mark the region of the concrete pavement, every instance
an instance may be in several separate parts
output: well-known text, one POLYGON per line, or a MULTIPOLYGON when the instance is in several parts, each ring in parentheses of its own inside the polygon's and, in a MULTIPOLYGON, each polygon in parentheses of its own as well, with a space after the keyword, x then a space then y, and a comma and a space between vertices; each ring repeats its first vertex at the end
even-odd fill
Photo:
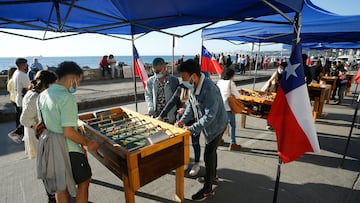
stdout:
MULTIPOLYGON (((359 129, 354 128, 347 158, 343 167, 339 168, 354 112, 354 106, 351 106, 351 97, 345 97, 345 105, 336 105, 332 102, 324 107, 324 114, 317 120, 316 124, 321 150, 321 154, 306 154, 296 161, 281 166, 281 180, 278 197, 278 202, 297 202, 336 203, 340 202, 355 203, 360 202, 360 182, 359 178, 360 164, 360 149, 359 129)), ((220 178, 220 183, 215 189, 215 196, 205 201, 219 203, 226 202, 245 202, 249 203, 266 202, 272 202, 274 185, 278 160, 275 132, 265 130, 266 120, 248 117, 246 128, 241 128, 239 124, 236 133, 236 141, 243 146, 242 151, 236 152, 228 151, 226 147, 219 147, 218 154, 218 174, 220 178)), ((46 195, 41 181, 36 179, 34 160, 28 160, 23 151, 23 145, 14 144, 5 134, 15 126, 14 121, 0 123, 0 141, 1 145, 0 152, 0 178, 1 182, 0 189, 0 202, 14 203, 23 202, 46 202, 46 195)), ((125 202, 122 182, 99 162, 90 155, 89 159, 93 172, 93 179, 90 189, 90 196, 89 201, 102 203, 113 202, 125 202)), ((141 188, 136 194, 135 198, 136 202, 173 202, 175 190, 175 174, 171 172, 141 188)), ((201 188, 202 184, 196 181, 195 177, 185 176, 185 202, 191 202, 191 195, 201 188)), ((143 101, 138 104, 140 113, 146 113, 146 105, 143 101)), ((135 104, 120 104, 120 105, 135 110, 135 104)), ((252 88, 252 85, 239 85, 238 88, 252 88)), ((254 89, 260 89, 264 83, 257 83, 254 89)), ((204 147, 204 140, 201 136, 202 154, 204 147)), ((240 116, 237 114, 237 123, 240 124, 240 116)), ((79 91, 92 91, 89 85, 86 90, 79 91)), ((229 138, 224 136, 225 142, 229 142, 229 138)), ((204 174, 204 166, 199 175, 204 174)), ((202 157, 200 164, 204 165, 202 157)), ((189 155, 193 158, 192 150, 189 155)), ((103 89, 104 92, 111 89, 103 89)), ((98 86, 94 84, 94 89, 98 86)), ((95 109, 86 109, 90 111, 95 109)))

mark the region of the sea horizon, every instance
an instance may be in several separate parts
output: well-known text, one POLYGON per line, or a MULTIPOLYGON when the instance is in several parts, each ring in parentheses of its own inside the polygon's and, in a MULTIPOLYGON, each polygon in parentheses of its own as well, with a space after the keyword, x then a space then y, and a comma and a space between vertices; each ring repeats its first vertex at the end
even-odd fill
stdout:
MULTIPOLYGON (((81 67, 87 67, 93 69, 98 68, 100 60, 101 60, 102 56, 27 56, 25 57, 28 61, 29 67, 33 62, 33 58, 38 58, 39 62, 44 66, 51 67, 57 67, 61 62, 66 61, 73 61, 77 63, 81 67)), ((5 70, 11 67, 16 67, 15 61, 17 57, 0 57, 0 70, 5 70)), ((157 57, 162 57, 167 62, 172 63, 172 55, 143 55, 139 57, 143 63, 150 63, 151 65, 153 59, 157 57)), ((118 55, 119 56, 114 55, 117 62, 123 62, 128 65, 132 65, 132 56, 118 55)), ((176 62, 180 57, 180 55, 174 55, 174 61, 176 62)), ((184 56, 185 60, 195 57, 193 56, 184 56)))

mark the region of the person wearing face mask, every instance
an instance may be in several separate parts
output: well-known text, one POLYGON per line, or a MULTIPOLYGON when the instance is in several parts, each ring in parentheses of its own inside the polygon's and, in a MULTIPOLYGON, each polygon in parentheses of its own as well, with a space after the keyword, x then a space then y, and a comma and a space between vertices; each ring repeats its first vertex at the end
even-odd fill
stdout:
POLYGON ((20 122, 20 118, 22 111, 22 101, 25 94, 30 84, 30 81, 27 75, 28 65, 27 60, 24 58, 17 58, 16 61, 17 69, 14 73, 12 77, 13 84, 16 94, 16 120, 17 128, 9 133, 8 135, 13 141, 20 144, 23 136, 24 130, 23 124, 22 126, 20 122))
MULTIPOLYGON (((179 80, 175 77, 168 74, 166 70, 166 64, 163 58, 155 58, 153 61, 153 69, 154 75, 147 80, 146 84, 145 95, 145 99, 147 103, 148 107, 148 115, 154 117, 158 117, 165 106, 169 101, 176 90, 179 84, 179 80)), ((176 106, 174 106, 167 114, 163 120, 170 123, 174 123, 176 119, 176 106)))
POLYGON ((278 70, 274 72, 270 78, 261 89, 261 91, 272 92, 276 92, 281 80, 285 69, 287 65, 287 63, 286 61, 282 61, 279 65, 277 69, 278 70))
MULTIPOLYGON (((216 178, 217 160, 217 155, 216 151, 227 125, 228 120, 227 113, 224 107, 223 100, 219 89, 214 82, 207 78, 206 78, 204 74, 200 72, 200 66, 195 60, 189 59, 179 66, 178 68, 182 78, 183 85, 190 89, 189 104, 187 105, 184 113, 180 120, 175 125, 182 127, 190 131, 192 135, 190 136, 199 136, 200 132, 202 132, 205 138, 204 162, 206 171, 204 181, 204 187, 192 196, 193 200, 201 201, 215 194, 212 188, 212 184, 217 184, 218 179, 216 178), (189 126, 185 126, 192 120, 196 121, 189 126)), ((199 181, 204 179, 199 179, 199 181)))
POLYGON ((81 68, 74 62, 66 61, 58 65, 56 72, 58 78, 57 82, 44 91, 39 95, 38 108, 46 128, 39 138, 37 157, 37 172, 38 178, 43 180, 47 192, 55 195, 57 202, 69 202, 69 194, 76 197, 76 202, 88 202, 88 194, 89 184, 91 180, 91 169, 87 159, 85 148, 93 151, 98 148, 98 143, 86 138, 79 133, 77 129, 78 111, 76 99, 72 93, 76 91, 79 84, 82 73, 81 68))

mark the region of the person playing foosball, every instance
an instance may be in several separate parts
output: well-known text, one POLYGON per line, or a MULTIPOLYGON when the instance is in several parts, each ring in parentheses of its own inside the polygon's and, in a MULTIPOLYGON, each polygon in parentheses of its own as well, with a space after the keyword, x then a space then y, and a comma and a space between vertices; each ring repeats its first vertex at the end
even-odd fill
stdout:
POLYGON ((200 66, 195 60, 189 59, 179 66, 178 69, 181 75, 183 83, 181 83, 191 91, 188 104, 184 113, 180 120, 175 124, 178 126, 189 130, 193 136, 198 135, 203 132, 206 144, 204 154, 204 159, 206 171, 205 178, 204 187, 192 196, 193 200, 201 201, 214 194, 214 192, 212 188, 213 180, 216 176, 217 160, 217 153, 216 151, 226 127, 228 120, 219 88, 210 79, 206 78, 204 74, 200 73, 200 66), (192 120, 196 120, 193 124, 189 126, 184 125, 192 120))

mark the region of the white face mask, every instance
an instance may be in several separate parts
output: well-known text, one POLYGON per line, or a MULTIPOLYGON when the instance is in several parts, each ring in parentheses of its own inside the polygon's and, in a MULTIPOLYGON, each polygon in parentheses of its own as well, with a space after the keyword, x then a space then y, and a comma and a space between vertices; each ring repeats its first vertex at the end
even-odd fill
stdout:
POLYGON ((75 82, 74 81, 69 89, 70 94, 71 93, 75 93, 77 89, 78 85, 78 83, 76 81, 75 79, 75 82), (75 83, 75 85, 73 84, 75 83))

